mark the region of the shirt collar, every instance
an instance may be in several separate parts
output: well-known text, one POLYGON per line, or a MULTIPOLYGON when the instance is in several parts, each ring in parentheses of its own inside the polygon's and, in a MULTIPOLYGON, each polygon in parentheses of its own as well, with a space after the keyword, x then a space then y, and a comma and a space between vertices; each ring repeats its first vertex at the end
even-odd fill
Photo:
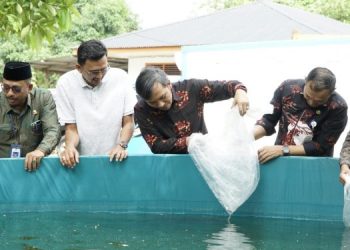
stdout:
POLYGON ((172 90, 173 101, 179 101, 180 99, 179 95, 177 94, 174 88, 174 85, 172 85, 171 92, 172 90))
POLYGON ((27 106, 32 107, 32 96, 34 95, 35 91, 33 88, 32 91, 29 92, 27 100, 27 106))
POLYGON ((83 76, 77 69, 77 71, 80 75, 81 80, 80 83, 82 88, 95 89, 96 89, 100 88, 101 84, 102 86, 105 81, 106 77, 108 73, 108 71, 104 77, 102 79, 101 83, 98 85, 94 87, 90 86, 83 77, 83 76))
POLYGON ((80 81, 82 89, 83 88, 93 89, 93 87, 88 84, 83 77, 81 73, 80 72, 81 81, 80 81))

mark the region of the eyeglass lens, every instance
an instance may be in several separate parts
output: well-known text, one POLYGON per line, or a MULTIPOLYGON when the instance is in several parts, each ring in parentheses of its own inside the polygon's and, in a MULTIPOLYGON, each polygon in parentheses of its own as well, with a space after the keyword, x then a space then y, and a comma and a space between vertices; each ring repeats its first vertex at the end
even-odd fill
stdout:
POLYGON ((106 73, 110 68, 109 64, 107 67, 99 70, 92 71, 88 71, 89 74, 93 75, 97 75, 102 74, 102 75, 106 73))
POLYGON ((6 84, 1 84, 2 88, 2 90, 6 93, 8 93, 11 89, 13 93, 20 93, 22 89, 20 86, 10 86, 6 84))

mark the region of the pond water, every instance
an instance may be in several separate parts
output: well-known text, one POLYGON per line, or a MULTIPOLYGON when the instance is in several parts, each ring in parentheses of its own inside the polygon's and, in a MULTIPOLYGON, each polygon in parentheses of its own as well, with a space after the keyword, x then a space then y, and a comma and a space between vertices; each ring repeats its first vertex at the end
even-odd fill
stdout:
POLYGON ((50 249, 76 250, 85 249, 194 249, 284 249, 350 249, 350 231, 344 227, 342 222, 271 219, 248 217, 232 217, 229 224, 226 217, 183 215, 140 215, 104 213, 70 212, 25 212, 19 213, 0 213, 0 243, 1 249, 23 249, 27 250, 50 249))

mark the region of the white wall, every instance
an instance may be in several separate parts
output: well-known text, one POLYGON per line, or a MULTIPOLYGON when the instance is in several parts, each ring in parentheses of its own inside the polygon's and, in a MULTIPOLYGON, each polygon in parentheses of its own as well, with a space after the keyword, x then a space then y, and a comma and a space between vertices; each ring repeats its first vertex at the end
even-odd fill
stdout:
MULTIPOLYGON (((272 106, 269 103, 273 95, 274 91, 283 80, 293 78, 305 78, 309 71, 315 67, 320 66, 329 68, 337 76, 337 91, 350 103, 350 39, 338 40, 288 41, 228 45, 196 46, 184 47, 182 51, 182 60, 183 78, 189 78, 226 79, 236 79, 242 81, 248 88, 248 92, 252 109, 257 111, 255 117, 259 117, 263 114, 272 110, 272 106)), ((209 131, 215 128, 220 111, 230 108, 231 101, 223 101, 225 102, 206 105, 205 110, 205 116, 209 131)), ((334 157, 338 157, 343 142, 346 134, 350 126, 350 122, 336 145, 334 157)), ((275 139, 276 133, 270 137, 263 138, 257 142, 257 146, 273 144, 275 139)), ((255 122, 254 118, 249 121, 251 126, 255 122)))

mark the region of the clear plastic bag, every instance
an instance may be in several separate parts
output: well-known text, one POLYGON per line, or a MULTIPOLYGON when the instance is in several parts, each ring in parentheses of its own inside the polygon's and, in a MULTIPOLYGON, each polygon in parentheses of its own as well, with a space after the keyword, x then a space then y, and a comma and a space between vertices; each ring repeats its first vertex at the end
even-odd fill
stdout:
POLYGON ((344 224, 346 227, 350 227, 350 176, 347 176, 346 179, 344 187, 344 200, 343 217, 344 224))
POLYGON ((215 131, 209 133, 205 135, 198 133, 191 134, 188 150, 198 169, 212 191, 230 216, 240 205, 246 201, 256 188, 259 180, 259 165, 257 153, 253 143, 254 142, 253 131, 248 130, 244 117, 240 116, 237 107, 224 114, 224 118, 215 131))

